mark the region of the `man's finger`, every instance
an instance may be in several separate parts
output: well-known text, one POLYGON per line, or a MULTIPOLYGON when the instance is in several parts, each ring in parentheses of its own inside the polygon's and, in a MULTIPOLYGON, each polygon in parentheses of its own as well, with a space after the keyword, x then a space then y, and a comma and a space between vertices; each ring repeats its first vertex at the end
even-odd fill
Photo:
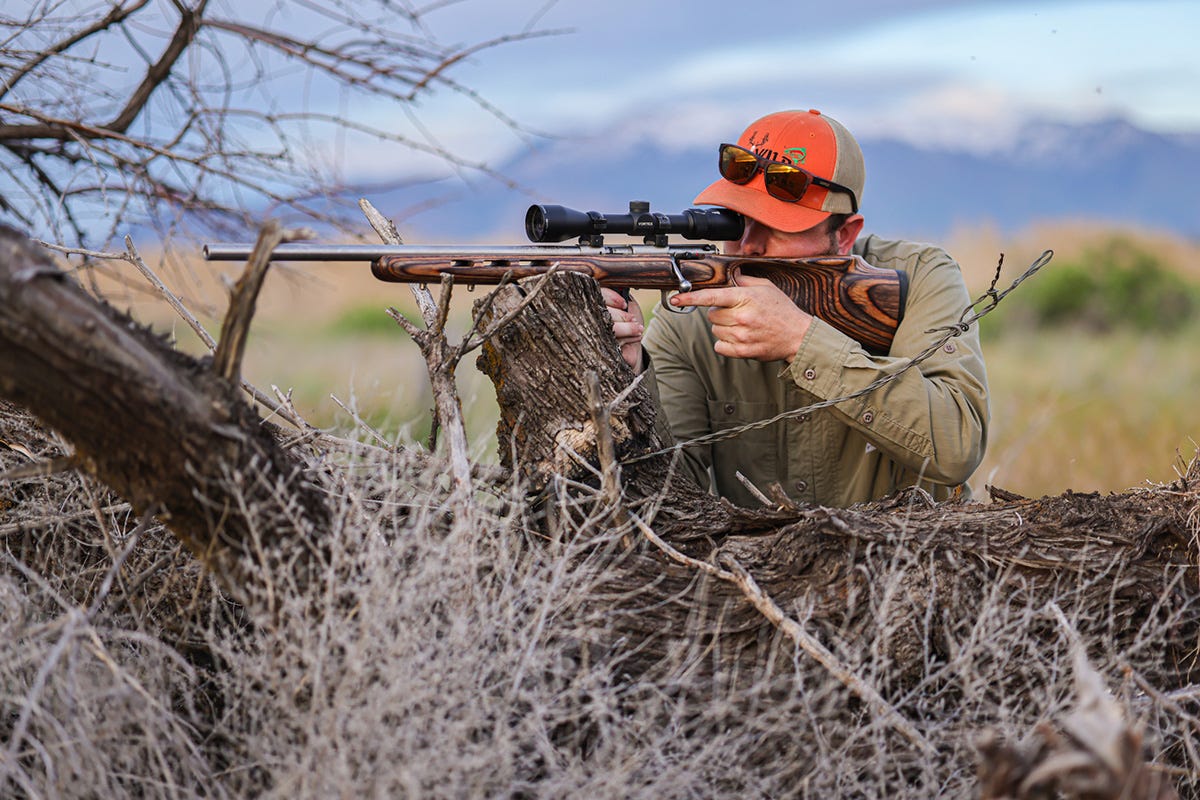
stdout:
POLYGON ((616 291, 606 287, 600 287, 603 299, 607 307, 622 310, 627 310, 629 304, 623 296, 616 291))
POLYGON ((734 325, 729 325, 713 324, 711 328, 714 338, 718 341, 724 342, 732 344, 739 343, 743 343, 746 339, 746 332, 742 327, 734 325))
POLYGON ((729 288, 701 289, 690 292, 673 295, 669 301, 673 306, 680 307, 694 306, 699 307, 731 307, 741 302, 740 293, 738 287, 727 287, 729 288))
POLYGON ((635 320, 614 320, 613 328, 615 337, 622 340, 628 340, 639 339, 644 332, 644 328, 643 324, 635 320))
POLYGON ((739 307, 730 308, 722 307, 711 307, 707 314, 710 324, 726 326, 742 326, 752 323, 756 317, 752 311, 744 307, 739 307))

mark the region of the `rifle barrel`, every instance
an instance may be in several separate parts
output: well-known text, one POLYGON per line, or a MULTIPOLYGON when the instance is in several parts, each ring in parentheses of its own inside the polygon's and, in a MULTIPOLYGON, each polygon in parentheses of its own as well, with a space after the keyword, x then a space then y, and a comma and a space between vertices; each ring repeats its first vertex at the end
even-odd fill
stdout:
MULTIPOLYGON (((277 246, 271 253, 271 261, 338 261, 353 262, 376 261, 387 256, 406 256, 444 258, 448 261, 463 260, 536 260, 568 256, 632 255, 711 254, 717 249, 712 245, 698 245, 661 247, 650 245, 604 245, 597 247, 577 245, 473 246, 451 245, 387 245, 321 244, 285 243, 277 246)), ((254 244, 238 243, 212 243, 203 245, 203 258, 212 261, 244 261, 249 259, 254 244)))

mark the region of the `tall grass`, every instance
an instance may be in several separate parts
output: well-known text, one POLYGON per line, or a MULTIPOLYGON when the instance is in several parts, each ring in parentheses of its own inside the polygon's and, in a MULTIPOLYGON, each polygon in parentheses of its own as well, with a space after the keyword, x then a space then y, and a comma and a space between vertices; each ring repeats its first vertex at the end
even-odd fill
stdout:
MULTIPOLYGON (((4 566, 0 573, 0 747, 0 793, 29 797, 603 797, 965 797, 974 793, 975 745, 987 730, 1013 741, 1072 707, 1075 695, 1070 643, 1040 600, 1018 589, 991 592, 964 617, 912 613, 935 589, 911 584, 927 557, 918 545, 874 566, 863 595, 845 599, 943 646, 917 654, 917 679, 898 677, 886 638, 841 639, 838 656, 886 696, 935 748, 926 753, 898 735, 821 666, 780 638, 773 644, 784 656, 773 670, 742 678, 736 693, 698 667, 711 655, 698 640, 647 674, 626 675, 620 648, 607 650, 610 602, 603 585, 625 547, 586 494, 574 501, 578 524, 549 537, 538 507, 527 504, 520 487, 500 485, 478 496, 468 518, 447 513, 444 464, 406 452, 365 451, 349 455, 313 454, 314 474, 321 475, 337 512, 327 536, 334 558, 320 585, 284 595, 280 614, 263 619, 233 605, 154 522, 144 526, 101 488, 71 476, 14 484, 6 493, 4 566)), ((1144 720, 1150 749, 1185 764, 1197 743, 1189 697, 1155 699, 1130 689, 1116 697, 1127 718, 1144 720)), ((1137 653, 1112 653, 1089 639, 1098 670, 1115 686, 1141 667, 1137 653)), ((51 456, 58 446, 10 416, 0 428, 6 440, 51 456)), ((1080 588, 1066 581, 1057 599, 1076 624, 1105 613, 1076 603, 1080 588)), ((1146 620, 1145 637, 1164 636, 1166 621, 1146 620)), ((24 460, 16 451, 0 450, 0 470, 24 460)), ((1199 791, 1194 774, 1179 777, 1186 791, 1199 791)), ((803 602, 787 612, 806 620, 803 602)))
POLYGON ((1075 329, 1015 331, 998 340, 984 342, 991 389, 992 436, 985 459, 972 481, 978 488, 988 483, 1033 497, 1067 491, 1115 491, 1176 478, 1182 459, 1190 457, 1200 439, 1200 421, 1193 395, 1200 383, 1200 364, 1193 344, 1200 336, 1200 324, 1193 322, 1170 337, 1127 330, 1101 335, 1075 329))
POLYGON ((1145 482, 1174 479, 1181 454, 1191 454, 1200 435, 1200 420, 1189 394, 1200 382, 1200 366, 1191 346, 1200 330, 1200 283, 1183 264, 1176 266, 1163 251, 1126 236, 1110 236, 1086 243, 1077 253, 1060 257, 981 323, 992 394, 993 442, 975 483, 990 483, 1033 496, 1065 491, 1122 490, 1145 482))

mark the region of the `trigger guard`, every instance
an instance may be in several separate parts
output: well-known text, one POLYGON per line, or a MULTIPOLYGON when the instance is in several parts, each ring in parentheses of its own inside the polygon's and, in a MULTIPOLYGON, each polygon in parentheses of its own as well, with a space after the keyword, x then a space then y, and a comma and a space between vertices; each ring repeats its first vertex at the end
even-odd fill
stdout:
POLYGON ((660 291, 661 297, 661 305, 669 311, 676 314, 690 314, 696 310, 696 306, 686 306, 682 308, 677 308, 669 303, 670 297, 683 293, 677 289, 665 289, 660 291))

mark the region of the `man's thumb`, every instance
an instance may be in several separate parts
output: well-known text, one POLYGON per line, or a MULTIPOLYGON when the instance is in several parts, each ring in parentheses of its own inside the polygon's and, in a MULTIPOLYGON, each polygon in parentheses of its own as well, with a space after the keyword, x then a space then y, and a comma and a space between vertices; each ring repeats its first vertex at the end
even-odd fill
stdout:
POLYGON ((735 285, 743 287, 751 287, 767 285, 774 285, 772 281, 763 277, 747 275, 739 270, 735 276, 735 285))

